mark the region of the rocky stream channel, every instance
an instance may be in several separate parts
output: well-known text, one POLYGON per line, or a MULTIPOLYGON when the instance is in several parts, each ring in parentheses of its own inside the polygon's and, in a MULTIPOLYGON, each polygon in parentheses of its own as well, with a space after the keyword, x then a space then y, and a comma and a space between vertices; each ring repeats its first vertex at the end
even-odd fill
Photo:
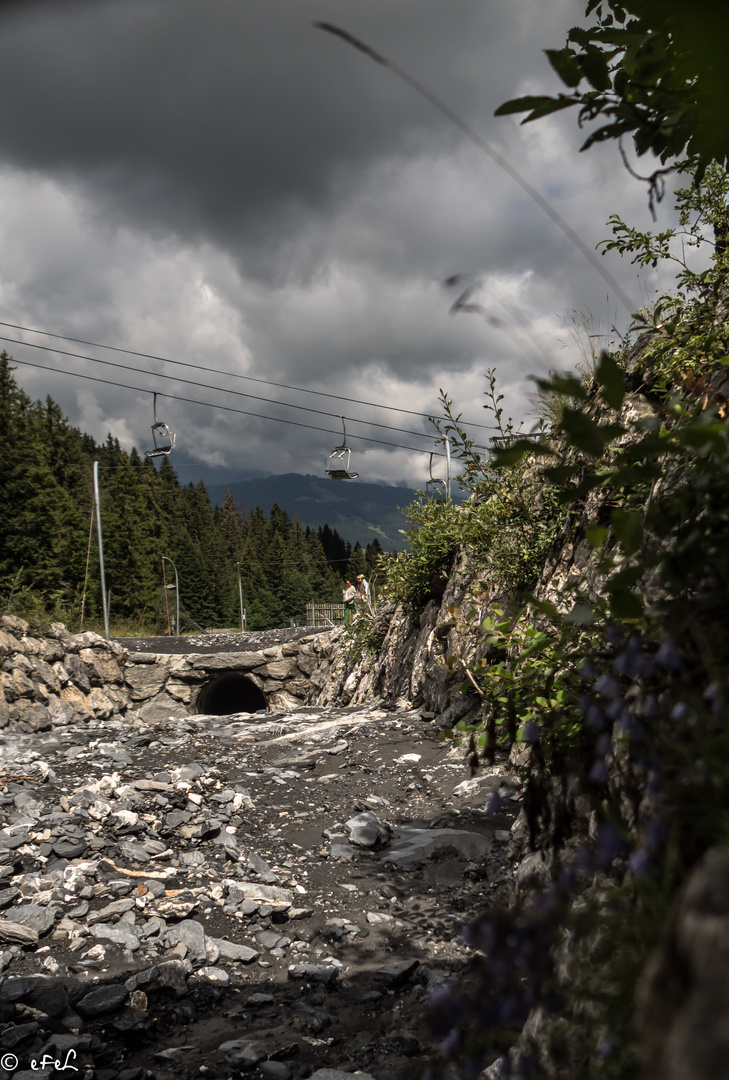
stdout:
POLYGON ((460 936, 462 925, 490 905, 507 901, 513 874, 508 856, 510 831, 521 801, 519 783, 505 759, 471 779, 463 752, 438 739, 439 722, 431 711, 371 704, 296 707, 292 710, 145 719, 132 709, 76 719, 68 710, 44 730, 25 731, 7 722, 0 742, 0 1078, 82 1077, 86 1080, 214 1080, 232 1077, 332 1080, 417 1080, 439 1050, 428 1023, 428 995, 461 975, 469 953, 460 936), (511 810, 489 815, 484 805, 495 790, 511 810))

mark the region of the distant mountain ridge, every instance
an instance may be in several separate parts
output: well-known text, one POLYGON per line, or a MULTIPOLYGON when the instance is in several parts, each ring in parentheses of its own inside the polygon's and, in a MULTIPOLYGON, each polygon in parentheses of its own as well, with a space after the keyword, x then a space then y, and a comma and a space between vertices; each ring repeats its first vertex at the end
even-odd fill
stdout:
POLYGON ((207 486, 212 505, 222 505, 227 490, 231 491, 238 505, 242 502, 245 512, 259 505, 267 515, 275 502, 292 517, 297 517, 304 526, 318 527, 327 524, 345 540, 353 544, 358 541, 364 547, 376 538, 385 550, 402 549, 405 545, 401 530, 407 527, 406 518, 399 508, 406 508, 412 501, 416 491, 406 486, 394 486, 358 481, 339 481, 308 474, 290 473, 207 486))

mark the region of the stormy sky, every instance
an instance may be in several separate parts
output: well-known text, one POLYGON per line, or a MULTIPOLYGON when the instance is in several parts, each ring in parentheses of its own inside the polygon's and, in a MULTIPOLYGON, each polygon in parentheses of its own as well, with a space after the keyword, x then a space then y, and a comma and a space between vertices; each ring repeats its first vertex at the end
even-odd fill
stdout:
MULTIPOLYGON (((493 423, 482 406, 486 369, 495 367, 508 416, 527 417, 532 387, 527 376, 580 362, 582 350, 612 340, 611 325, 624 331, 630 313, 611 287, 539 206, 484 152, 394 73, 312 24, 330 21, 368 43, 436 94, 533 185, 590 249, 609 234, 606 218, 616 211, 641 228, 651 225, 645 188, 627 175, 614 146, 578 154, 582 135, 571 112, 531 125, 492 116, 500 102, 520 94, 559 89, 541 50, 563 45, 568 28, 581 20, 583 4, 572 0, 118 0, 28 0, 0 7, 0 321, 43 333, 0 326, 1 345, 17 360, 52 369, 19 366, 15 377, 33 398, 52 395, 75 425, 102 441, 111 432, 126 447, 149 448, 153 391, 158 393, 158 415, 178 434, 173 462, 183 482, 233 480, 251 471, 322 473, 327 454, 341 439, 344 414, 353 465, 363 479, 422 484, 426 478, 440 387, 470 422, 493 423), (443 286, 456 273, 475 283, 483 314, 449 314, 460 289, 443 286), (50 334, 144 354, 127 355, 50 334)), ((636 310, 654 295, 658 280, 610 254, 602 261, 636 310)), ((484 443, 493 432, 474 427, 471 434, 484 443)))

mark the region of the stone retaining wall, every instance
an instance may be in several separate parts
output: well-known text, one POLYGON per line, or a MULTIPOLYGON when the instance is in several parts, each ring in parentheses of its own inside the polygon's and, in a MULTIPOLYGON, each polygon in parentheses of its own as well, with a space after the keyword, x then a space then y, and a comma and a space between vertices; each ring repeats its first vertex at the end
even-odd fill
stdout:
POLYGON ((8 615, 0 617, 0 727, 27 732, 41 731, 71 723, 88 722, 133 714, 151 722, 196 713, 195 702, 202 688, 213 678, 225 675, 243 676, 264 695, 268 707, 280 709, 300 707, 309 692, 309 677, 326 654, 328 634, 314 635, 256 652, 173 655, 132 653, 92 632, 72 634, 58 622, 36 636, 24 620, 8 615))
POLYGON ((461 693, 465 668, 489 652, 479 625, 495 603, 505 608, 511 599, 508 594, 486 593, 483 580, 484 571, 473 562, 466 550, 457 555, 451 575, 416 618, 403 606, 389 600, 379 608, 371 625, 372 635, 382 643, 376 654, 363 649, 358 659, 354 658, 351 642, 342 628, 330 632, 328 647, 332 659, 324 659, 311 679, 310 701, 319 705, 357 705, 377 700, 389 707, 417 707, 437 717, 443 726, 451 726, 459 720, 478 714, 481 704, 477 694, 461 693))

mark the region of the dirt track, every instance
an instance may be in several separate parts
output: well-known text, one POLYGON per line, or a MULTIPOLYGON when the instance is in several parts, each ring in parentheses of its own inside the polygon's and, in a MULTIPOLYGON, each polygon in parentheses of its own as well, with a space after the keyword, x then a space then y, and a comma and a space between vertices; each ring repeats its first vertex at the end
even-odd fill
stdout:
POLYGON ((290 641, 294 641, 310 634, 323 632, 324 628, 292 628, 261 631, 252 631, 244 633, 223 631, 173 636, 114 638, 113 640, 131 653, 137 652, 169 655, 242 651, 257 651, 290 641))

